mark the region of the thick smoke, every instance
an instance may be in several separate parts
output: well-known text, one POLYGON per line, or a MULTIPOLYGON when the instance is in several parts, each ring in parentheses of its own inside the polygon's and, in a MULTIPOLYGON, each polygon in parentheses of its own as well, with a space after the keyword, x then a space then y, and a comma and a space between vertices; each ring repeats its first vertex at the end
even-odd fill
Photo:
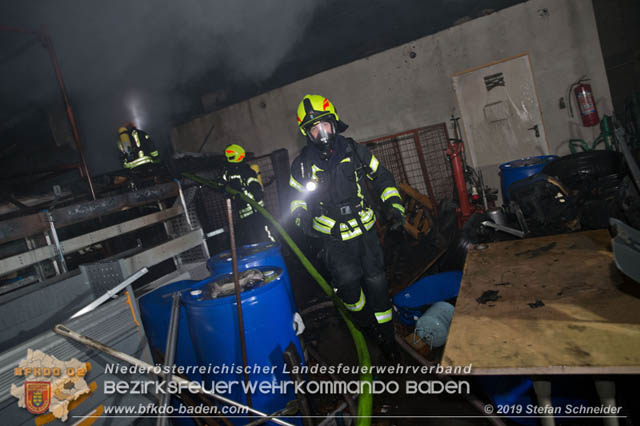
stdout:
MULTIPOLYGON (((159 143, 166 146, 170 125, 169 120, 193 100, 182 97, 181 88, 213 72, 230 80, 258 82, 268 78, 285 59, 311 19, 316 3, 311 0, 271 0, 267 1, 215 0, 109 0, 42 0, 2 5, 5 25, 38 28, 44 24, 53 41, 67 86, 77 113, 91 169, 96 173, 119 168, 115 147, 116 129, 123 121, 130 120, 151 132, 159 143)), ((3 107, 10 103, 16 109, 39 102, 48 103, 52 94, 56 95, 55 82, 46 53, 31 46, 27 54, 15 53, 5 61, 17 83, 2 82, 3 107), (46 78, 52 79, 43 83, 38 82, 46 78)), ((3 55, 11 45, 17 48, 21 36, 7 35, 11 40, 2 43, 3 55)))

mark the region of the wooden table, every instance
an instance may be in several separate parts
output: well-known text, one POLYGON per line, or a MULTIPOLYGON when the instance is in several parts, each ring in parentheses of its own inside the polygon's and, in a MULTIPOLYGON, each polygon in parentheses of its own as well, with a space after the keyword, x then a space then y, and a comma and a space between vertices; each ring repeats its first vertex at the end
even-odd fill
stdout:
POLYGON ((606 230, 599 230, 488 244, 484 251, 475 247, 469 250, 454 315, 442 361, 443 366, 463 366, 472 364, 474 374, 640 374, 640 285, 623 276, 614 265, 610 236, 606 230), (480 304, 477 300, 487 290, 498 291, 499 300, 480 304), (545 305, 532 308, 539 300, 545 305))

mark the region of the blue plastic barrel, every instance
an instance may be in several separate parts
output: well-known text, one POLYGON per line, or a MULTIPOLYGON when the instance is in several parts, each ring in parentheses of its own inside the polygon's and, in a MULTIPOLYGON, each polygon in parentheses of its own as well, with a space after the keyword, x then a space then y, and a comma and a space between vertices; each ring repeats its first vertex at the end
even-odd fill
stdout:
MULTIPOLYGON (((139 304, 143 325, 152 350, 164 354, 166 347, 171 311, 173 293, 191 288, 198 281, 190 280, 184 280, 165 285, 139 298, 139 304)), ((181 306, 179 316, 179 323, 175 361, 176 365, 189 366, 197 366, 198 364, 189 331, 185 309, 181 306)), ((197 373, 189 376, 193 380, 201 381, 201 376, 197 373)))
MULTIPOLYGON (((283 353, 293 343, 302 361, 303 357, 300 341, 294 330, 294 309, 291 308, 287 291, 288 277, 281 268, 264 266, 258 268, 265 276, 265 280, 252 284, 251 288, 241 292, 242 308, 247 356, 247 365, 251 368, 249 379, 251 383, 291 381, 291 377, 283 371, 284 360, 283 353), (255 372, 254 367, 261 370, 255 372)), ((206 383, 217 382, 236 383, 224 396, 241 403, 246 403, 246 395, 242 386, 244 378, 241 368, 243 364, 235 294, 215 298, 211 298, 211 285, 203 284, 190 292, 181 294, 197 357, 201 365, 209 367, 203 375, 206 383)), ((254 408, 267 413, 272 413, 285 407, 289 401, 296 399, 293 390, 290 386, 286 393, 274 392, 261 393, 258 389, 252 396, 252 404, 254 408)), ((232 275, 228 273, 215 276, 211 283, 213 284, 232 280, 232 275)), ((247 419, 233 419, 236 424, 245 424, 247 419)))
MULTIPOLYGON (((239 271, 260 266, 273 266, 286 270, 286 266, 281 251, 281 247, 279 243, 275 242, 263 242, 237 247, 238 267, 239 271)), ((211 257, 206 263, 212 275, 216 275, 223 272, 227 273, 232 271, 232 259, 230 251, 225 251, 211 257)))
POLYGON ((550 162, 559 157, 555 155, 545 155, 543 156, 539 156, 529 157, 508 162, 499 166, 501 179, 501 187, 503 202, 508 202, 508 195, 507 190, 510 185, 515 182, 521 180, 538 173, 550 162))
POLYGON ((419 280, 393 297, 393 304, 396 309, 399 321, 407 325, 414 325, 419 317, 421 316, 428 306, 437 302, 453 298, 458 295, 462 275, 462 271, 452 271, 427 276, 419 280))
MULTIPOLYGON (((293 309, 297 310, 285 262, 281 252, 281 247, 279 243, 275 242, 261 242, 259 243, 242 246, 237 249, 237 253, 238 271, 241 272, 247 269, 265 266, 279 267, 284 271, 286 284, 286 289, 293 309)), ((232 273, 232 257, 230 251, 225 251, 211 257, 207 262, 207 266, 213 277, 222 273, 232 273)))
MULTIPOLYGON (((213 278, 209 278, 203 281, 184 280, 165 285, 141 297, 138 301, 142 320, 146 334, 153 352, 165 353, 173 299, 173 293, 186 290, 198 284, 202 285, 213 278)), ((179 313, 179 321, 175 359, 175 364, 179 366, 199 366, 190 334, 185 309, 181 306, 179 313)), ((195 425, 194 420, 183 418, 177 418, 172 420, 181 426, 190 426, 195 425)), ((187 375, 189 379, 200 382, 203 377, 197 372, 193 372, 187 375)), ((176 398, 172 398, 172 405, 177 407, 182 403, 176 398)))

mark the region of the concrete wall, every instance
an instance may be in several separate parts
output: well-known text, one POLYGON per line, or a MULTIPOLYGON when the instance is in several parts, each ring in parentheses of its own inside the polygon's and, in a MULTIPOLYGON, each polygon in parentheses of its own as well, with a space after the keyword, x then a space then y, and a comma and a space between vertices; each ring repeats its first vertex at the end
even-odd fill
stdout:
MULTIPOLYGON (((203 151, 220 151, 228 142, 239 142, 258 155, 283 147, 288 148, 292 160, 306 142, 296 127, 296 107, 306 93, 323 94, 335 104, 342 119, 350 126, 346 134, 360 141, 437 123, 447 122, 452 113, 460 114, 451 78, 453 74, 525 52, 529 53, 551 153, 564 154, 568 152, 567 139, 577 137, 592 141, 599 133, 599 128, 583 128, 577 116, 571 120, 567 110, 559 107, 560 97, 567 97, 568 86, 585 74, 590 77, 600 114, 612 112, 610 96, 591 0, 532 0, 444 31, 354 62, 327 71, 209 114, 173 129, 172 140, 177 151, 196 151, 212 124, 216 127, 203 151)), ((494 176, 488 176, 488 182, 496 182, 497 168, 494 176)))

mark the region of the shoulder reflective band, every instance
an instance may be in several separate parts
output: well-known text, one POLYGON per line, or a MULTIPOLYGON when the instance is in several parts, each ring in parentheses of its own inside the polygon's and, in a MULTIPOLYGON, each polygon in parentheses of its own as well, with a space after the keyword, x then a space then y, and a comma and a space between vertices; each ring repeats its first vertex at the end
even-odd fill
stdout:
POLYGON ((404 214, 405 213, 405 209, 404 208, 401 204, 395 203, 393 203, 392 206, 400 211, 404 214))
POLYGON ((135 130, 134 129, 131 133, 135 142, 136 146, 140 148, 141 147, 141 143, 139 139, 138 132, 135 130))
POLYGON ((291 176, 290 175, 290 180, 289 182, 290 186, 297 190, 301 192, 305 192, 305 188, 291 176))
POLYGON ((379 162, 376 157, 372 154, 372 156, 369 164, 369 168, 370 168, 372 173, 375 173, 377 170, 379 163, 379 162))
POLYGON ((259 180, 257 178, 251 177, 247 180, 247 185, 252 184, 250 183, 255 182, 259 184, 259 180))
POLYGON ((392 320, 392 310, 391 308, 387 310, 382 312, 375 312, 375 315, 378 323, 381 324, 388 322, 392 320))
POLYGON ((307 205, 306 201, 302 200, 292 200, 290 204, 290 212, 293 213, 296 209, 301 208, 302 208, 305 210, 307 210, 307 205))
POLYGON ((384 202, 391 197, 396 196, 400 198, 401 198, 398 190, 394 187, 388 187, 383 190, 383 191, 381 195, 381 198, 383 202, 384 202))
POLYGON ((363 291, 361 287, 359 300, 355 303, 351 304, 347 303, 344 303, 345 307, 349 310, 353 312, 357 312, 362 310, 364 308, 365 302, 365 296, 363 291))
POLYGON ((350 157, 348 157, 344 158, 344 159, 340 161, 340 163, 344 163, 349 162, 351 161, 350 157))
POLYGON ((320 171, 325 171, 314 164, 312 166, 312 179, 317 179, 317 177, 316 173, 320 171))

